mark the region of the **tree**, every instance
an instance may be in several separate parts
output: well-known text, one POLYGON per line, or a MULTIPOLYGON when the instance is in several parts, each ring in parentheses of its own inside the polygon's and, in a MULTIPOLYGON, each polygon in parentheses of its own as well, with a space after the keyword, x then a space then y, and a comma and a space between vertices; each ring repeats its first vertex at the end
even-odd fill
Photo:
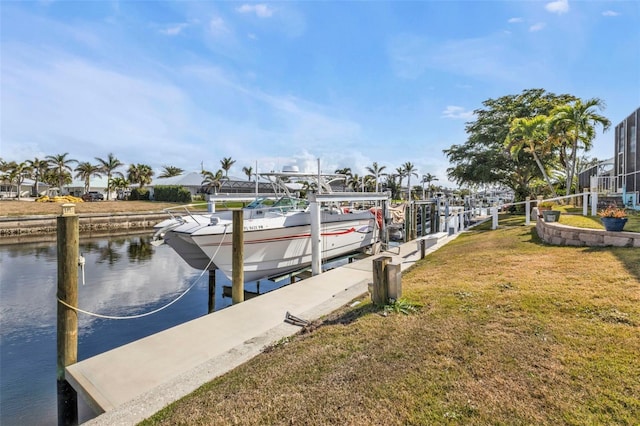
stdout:
POLYGON ((436 181, 439 179, 435 176, 429 173, 426 174, 422 175, 422 177, 421 184, 422 182, 423 199, 425 199, 425 193, 424 184, 426 183, 429 190, 429 199, 431 196, 431 182, 436 181))
POLYGON ((249 182, 250 180, 251 182, 251 177, 253 173, 253 168, 249 166, 249 167, 244 166, 242 170, 245 175, 247 176, 249 182))
POLYGON ((184 173, 183 169, 178 167, 172 166, 163 165, 163 170, 159 176, 157 177, 162 178, 167 178, 171 177, 178 176, 184 173))
POLYGON ((418 177, 417 170, 414 165, 410 162, 405 162, 402 167, 403 171, 405 175, 408 179, 408 185, 407 183, 408 191, 408 201, 412 200, 411 193, 411 177, 412 175, 416 177, 417 178, 418 177))
POLYGON ((352 176, 353 176, 351 168, 347 167, 346 168, 336 169, 335 172, 337 174, 344 175, 344 179, 342 182, 343 191, 345 190, 347 185, 352 176))
POLYGON ((236 161, 231 158, 232 157, 225 157, 220 161, 222 170, 226 171, 225 172, 225 178, 228 178, 228 172, 232 166, 236 161))
POLYGON ((512 154, 516 154, 524 149, 532 155, 539 169, 553 196, 557 195, 552 183, 546 170, 546 166, 542 164, 538 152, 545 154, 549 152, 550 146, 548 139, 547 123, 548 123, 547 117, 543 115, 539 115, 531 118, 517 118, 512 121, 509 133, 505 140, 505 144, 512 154))
POLYGON ((72 168, 69 164, 77 163, 78 161, 74 159, 67 158, 68 153, 58 154, 45 157, 49 162, 53 168, 53 175, 57 179, 58 183, 58 188, 61 194, 62 188, 64 183, 70 181, 71 174, 72 168))
POLYGON ((26 162, 18 163, 14 161, 5 165, 6 172, 3 177, 3 179, 8 181, 11 185, 15 184, 17 191, 17 197, 19 201, 21 198, 21 186, 24 181, 31 173, 31 169, 26 162))
POLYGON ((151 167, 147 165, 143 164, 138 164, 134 165, 132 163, 129 167, 127 174, 127 178, 130 183, 138 183, 140 190, 147 184, 151 183, 154 173, 151 167))
POLYGON ((84 192, 87 193, 90 191, 90 181, 91 177, 101 177, 101 166, 93 165, 88 162, 80 162, 75 169, 76 173, 75 177, 84 181, 84 192))
POLYGON ((396 180, 396 178, 399 176, 391 174, 385 175, 386 179, 383 183, 383 188, 391 192, 391 197, 395 200, 399 199, 400 186, 396 180))
POLYGON ((567 156, 565 163, 566 171, 566 179, 567 195, 571 192, 574 178, 577 174, 577 167, 578 151, 582 148, 585 152, 590 150, 595 136, 595 129, 599 124, 605 132, 610 126, 612 122, 596 111, 605 109, 604 102, 596 97, 584 102, 580 99, 555 107, 550 114, 549 125, 551 133, 559 136, 561 145, 566 148, 567 156))
POLYGON ((112 177, 115 175, 124 178, 124 175, 120 172, 114 171, 118 168, 124 165, 121 161, 116 158, 113 153, 109 153, 106 159, 95 157, 99 164, 101 173, 105 173, 107 177, 107 185, 108 189, 107 194, 107 200, 111 199, 110 198, 110 189, 112 177))
POLYGON ((120 195, 129 187, 129 181, 123 177, 115 177, 108 181, 109 191, 113 190, 114 191, 120 195))
POLYGON ((35 181, 34 186, 32 192, 32 196, 38 197, 38 184, 41 180, 41 178, 45 176, 46 172, 49 167, 49 161, 40 159, 36 157, 32 160, 27 160, 27 164, 28 163, 32 172, 32 177, 35 181))
POLYGON ((204 170, 200 173, 203 177, 201 184, 206 187, 208 194, 213 189, 214 193, 217 194, 217 191, 222 187, 222 181, 225 177, 221 169, 214 173, 209 171, 204 170))
POLYGON ((384 175, 383 170, 385 170, 387 166, 379 166, 377 162, 372 162, 374 163, 366 168, 369 173, 375 178, 375 192, 379 192, 379 178, 384 175))
MULTIPOLYGON (((557 95, 547 92, 543 89, 528 89, 517 95, 510 95, 484 101, 483 108, 474 111, 477 120, 466 124, 467 139, 466 143, 453 145, 444 151, 452 165, 447 171, 447 176, 459 185, 486 186, 500 185, 514 190, 516 201, 522 201, 526 196, 537 195, 531 192, 529 185, 534 180, 542 177, 539 169, 532 155, 522 149, 516 156, 510 154, 504 143, 510 129, 512 119, 525 117, 530 118, 539 115, 548 115, 555 106, 577 99, 569 94, 557 95)), ((550 155, 540 159, 544 164, 552 159, 550 155)))

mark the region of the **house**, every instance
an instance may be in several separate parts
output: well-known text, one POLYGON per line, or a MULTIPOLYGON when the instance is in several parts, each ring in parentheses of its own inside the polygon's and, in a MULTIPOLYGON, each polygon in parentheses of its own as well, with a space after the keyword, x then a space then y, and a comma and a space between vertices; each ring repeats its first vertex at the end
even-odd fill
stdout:
POLYGON ((640 210, 640 151, 637 146, 640 138, 640 107, 615 127, 614 140, 614 156, 586 169, 580 171, 578 178, 579 187, 583 190, 589 190, 594 187, 599 194, 628 207, 640 210))
POLYGON ((640 151, 638 148, 638 141, 640 138, 640 107, 615 127, 615 148, 614 163, 615 184, 616 192, 622 195, 623 203, 636 209, 640 209, 640 151))

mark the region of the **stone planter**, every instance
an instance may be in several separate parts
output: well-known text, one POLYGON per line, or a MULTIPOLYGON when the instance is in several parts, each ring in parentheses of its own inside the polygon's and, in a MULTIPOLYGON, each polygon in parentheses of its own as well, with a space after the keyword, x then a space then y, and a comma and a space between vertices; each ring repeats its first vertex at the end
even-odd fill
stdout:
POLYGON ((561 211, 550 210, 546 210, 541 213, 545 222, 558 222, 559 220, 560 215, 561 211))
POLYGON ((605 217, 601 217, 601 220, 604 226, 606 231, 611 231, 618 232, 622 231, 628 219, 629 218, 619 218, 605 217))

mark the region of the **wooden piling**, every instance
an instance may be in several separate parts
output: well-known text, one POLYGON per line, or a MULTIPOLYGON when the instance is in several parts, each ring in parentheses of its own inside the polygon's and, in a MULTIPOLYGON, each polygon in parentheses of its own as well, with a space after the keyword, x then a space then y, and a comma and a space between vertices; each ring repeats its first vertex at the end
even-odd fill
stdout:
POLYGON ((373 274, 372 301, 375 305, 382 306, 386 305, 388 303, 389 295, 389 290, 386 267, 389 262, 393 259, 389 256, 382 256, 373 260, 373 274))
POLYGON ((215 275, 216 269, 212 270, 209 270, 209 277, 208 282, 209 286, 208 297, 208 313, 213 313, 215 310, 215 299, 216 279, 215 275))
POLYGON ((388 298, 397 301, 402 297, 401 263, 394 263, 390 262, 385 266, 386 273, 386 277, 388 288, 388 298))
POLYGON ((65 367, 77 363, 78 322, 77 312, 60 302, 61 301, 72 307, 78 307, 78 272, 79 250, 79 219, 75 212, 73 204, 63 204, 62 209, 62 215, 57 217, 57 265, 58 271, 57 296, 59 300, 57 304, 57 389, 58 411, 58 425, 78 425, 77 393, 65 379, 65 367))
POLYGON ((233 210, 232 239, 232 303, 234 304, 244 301, 244 277, 243 264, 244 256, 243 213, 243 209, 233 210))

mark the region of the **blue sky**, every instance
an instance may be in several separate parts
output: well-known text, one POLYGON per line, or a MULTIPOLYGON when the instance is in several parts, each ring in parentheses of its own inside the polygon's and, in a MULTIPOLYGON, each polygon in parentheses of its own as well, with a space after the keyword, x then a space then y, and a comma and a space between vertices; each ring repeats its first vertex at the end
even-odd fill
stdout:
MULTIPOLYGON (((640 105, 640 1, 307 1, 303 2, 123 1, 0 1, 1 104, 0 158, 19 161, 68 152, 71 158, 88 162, 112 152, 124 163, 145 163, 159 171, 164 164, 188 170, 217 170, 224 156, 237 160, 229 174, 242 177, 242 167, 258 165, 259 172, 279 170, 286 165, 298 165, 303 171, 315 171, 318 157, 324 172, 346 167, 361 175, 374 161, 391 171, 410 160, 421 174, 432 173, 445 185, 448 162, 441 150, 466 141, 464 127, 484 100, 535 88, 587 98, 599 97, 608 105, 603 113, 616 125, 640 105)), ((599 133, 590 155, 603 159, 613 156, 613 132, 599 133)))

